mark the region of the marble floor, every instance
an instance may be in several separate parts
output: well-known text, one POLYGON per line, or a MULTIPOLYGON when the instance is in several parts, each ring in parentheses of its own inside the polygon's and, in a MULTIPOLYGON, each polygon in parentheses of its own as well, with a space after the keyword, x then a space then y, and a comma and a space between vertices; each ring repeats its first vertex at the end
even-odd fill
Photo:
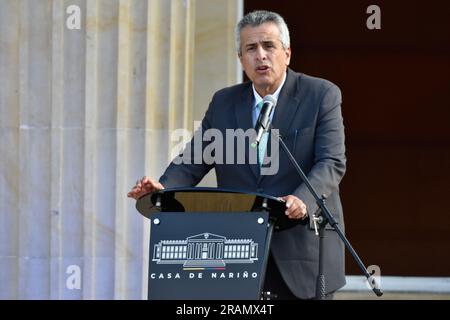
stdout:
POLYGON ((335 300, 450 300, 450 293, 445 294, 441 293, 414 292, 384 292, 383 297, 378 297, 372 292, 353 292, 348 291, 344 292, 337 292, 335 295, 335 300))
POLYGON ((450 278, 444 277, 411 277, 389 276, 380 277, 381 287, 384 293, 382 297, 378 297, 370 290, 366 286, 365 278, 360 276, 346 276, 347 284, 335 294, 335 300, 422 300, 450 300, 450 278))

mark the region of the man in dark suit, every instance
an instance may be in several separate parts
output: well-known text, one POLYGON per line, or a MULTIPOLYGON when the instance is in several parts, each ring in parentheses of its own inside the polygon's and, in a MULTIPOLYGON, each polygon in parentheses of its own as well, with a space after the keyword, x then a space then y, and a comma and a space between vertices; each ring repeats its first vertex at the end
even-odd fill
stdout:
MULTIPOLYGON (((327 196, 327 204, 339 225, 343 228, 342 208, 339 196, 339 184, 345 172, 346 166, 343 119, 341 113, 341 95, 338 87, 328 81, 292 71, 288 67, 291 55, 289 33, 283 18, 276 13, 264 11, 255 11, 245 16, 238 24, 237 33, 238 54, 244 70, 251 81, 221 90, 215 93, 202 122, 203 132, 213 128, 223 133, 228 129, 248 129, 254 127, 258 113, 257 104, 267 95, 273 95, 278 101, 273 113, 272 126, 278 129, 285 142, 319 194, 327 196)), ((262 174, 263 170, 258 164, 247 163, 243 164, 199 161, 179 164, 171 163, 158 182, 148 177, 141 178, 128 195, 136 199, 145 194, 166 187, 195 186, 212 167, 216 172, 218 187, 243 189, 278 196, 286 201, 286 215, 293 223, 293 227, 274 233, 264 290, 274 292, 280 299, 308 299, 316 297, 316 280, 318 272, 318 255, 319 240, 315 234, 311 216, 319 207, 282 150, 272 150, 269 143, 264 157, 278 158, 278 170, 274 173, 262 174)), ((344 267, 344 247, 335 231, 327 228, 326 232, 324 273, 326 277, 327 292, 332 293, 345 284, 344 267)), ((209 143, 203 141, 203 148, 209 143)))

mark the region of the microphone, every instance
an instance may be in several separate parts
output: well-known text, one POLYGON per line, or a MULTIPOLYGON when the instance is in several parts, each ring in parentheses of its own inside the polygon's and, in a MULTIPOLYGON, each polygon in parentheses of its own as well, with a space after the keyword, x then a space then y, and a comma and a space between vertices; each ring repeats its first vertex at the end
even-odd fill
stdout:
POLYGON ((258 118, 256 122, 255 129, 256 133, 257 133, 255 141, 250 145, 254 148, 259 144, 262 137, 265 132, 269 129, 270 123, 270 116, 273 110, 276 105, 277 101, 272 95, 266 95, 263 100, 263 104, 258 118))

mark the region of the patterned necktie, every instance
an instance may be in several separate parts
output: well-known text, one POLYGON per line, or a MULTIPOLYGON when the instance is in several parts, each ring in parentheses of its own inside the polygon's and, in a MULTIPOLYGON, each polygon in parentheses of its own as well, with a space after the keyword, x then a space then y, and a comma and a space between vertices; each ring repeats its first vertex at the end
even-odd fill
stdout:
MULTIPOLYGON (((269 132, 264 132, 258 145, 258 163, 260 167, 261 165, 262 167, 268 140, 269 132)), ((263 101, 261 101, 256 107, 258 111, 258 115, 257 120, 263 104, 263 101)))

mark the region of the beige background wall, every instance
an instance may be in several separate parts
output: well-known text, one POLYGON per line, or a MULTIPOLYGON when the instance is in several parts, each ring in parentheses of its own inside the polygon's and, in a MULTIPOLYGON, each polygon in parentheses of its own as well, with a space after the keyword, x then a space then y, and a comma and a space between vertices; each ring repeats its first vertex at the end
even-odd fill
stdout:
MULTIPOLYGON (((0 0, 0 299, 140 299, 146 297, 149 225, 145 218, 139 215, 126 194, 137 178, 145 174, 158 177, 170 160, 171 148, 176 142, 170 141, 170 133, 177 128, 193 129, 193 120, 200 120, 214 91, 241 80, 241 73, 234 49, 234 27, 242 12, 242 0, 161 0, 157 1, 135 0, 0 0), (81 29, 68 29, 67 20, 74 16, 66 11, 71 4, 80 7, 81 29)), ((205 183, 214 183, 210 177, 205 183)))

